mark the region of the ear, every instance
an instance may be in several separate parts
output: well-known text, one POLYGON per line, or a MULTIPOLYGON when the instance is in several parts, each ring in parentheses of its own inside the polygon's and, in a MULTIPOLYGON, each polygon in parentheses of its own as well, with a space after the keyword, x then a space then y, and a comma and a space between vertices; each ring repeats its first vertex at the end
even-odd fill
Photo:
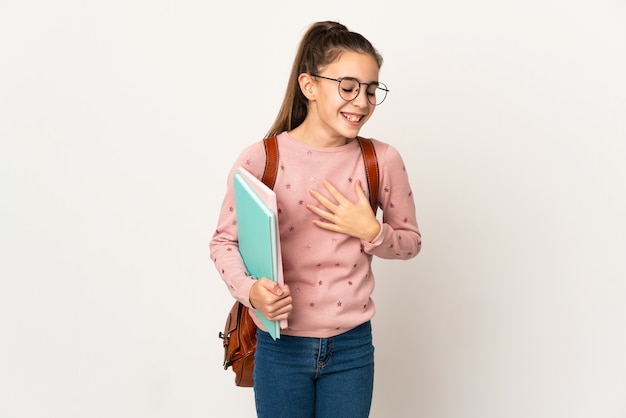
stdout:
POLYGON ((315 93, 316 93, 315 89, 316 85, 315 81, 311 75, 306 73, 301 73, 298 78, 299 85, 302 92, 307 99, 312 101, 315 100, 315 93))

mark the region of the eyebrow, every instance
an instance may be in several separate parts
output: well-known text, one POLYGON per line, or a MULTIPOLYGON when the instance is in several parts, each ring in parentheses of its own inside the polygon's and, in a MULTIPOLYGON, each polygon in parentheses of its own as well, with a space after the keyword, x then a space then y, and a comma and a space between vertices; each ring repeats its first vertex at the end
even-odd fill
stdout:
POLYGON ((350 76, 344 76, 340 77, 337 77, 337 79, 344 79, 346 78, 355 80, 363 84, 378 84, 380 83, 379 80, 372 81, 368 82, 364 82, 357 78, 358 77, 350 76))

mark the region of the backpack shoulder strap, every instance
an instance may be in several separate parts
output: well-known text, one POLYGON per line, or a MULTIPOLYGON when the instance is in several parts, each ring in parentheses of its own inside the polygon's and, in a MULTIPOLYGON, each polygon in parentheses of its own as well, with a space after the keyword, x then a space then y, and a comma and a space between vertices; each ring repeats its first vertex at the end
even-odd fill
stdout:
POLYGON ((262 182, 267 185, 271 189, 273 189, 276 180, 278 169, 278 147, 276 135, 268 138, 264 138, 264 143, 266 154, 266 162, 264 171, 262 179, 262 182))
POLYGON ((378 208, 379 173, 379 170, 377 158, 374 146, 370 139, 359 137, 357 139, 359 143, 363 157, 366 170, 366 174, 370 197, 370 204, 375 215, 378 208))

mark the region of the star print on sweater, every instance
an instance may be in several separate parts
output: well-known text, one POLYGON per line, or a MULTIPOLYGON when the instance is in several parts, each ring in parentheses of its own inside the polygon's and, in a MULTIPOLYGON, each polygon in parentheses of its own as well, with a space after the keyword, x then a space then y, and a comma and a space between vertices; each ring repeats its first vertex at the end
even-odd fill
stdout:
MULTIPOLYGON (((319 147, 305 145, 285 133, 278 135, 280 167, 274 188, 279 209, 278 216, 285 283, 292 289, 293 310, 289 318, 289 328, 282 330, 282 334, 316 337, 329 337, 348 330, 372 318, 375 312, 375 305, 371 299, 375 276, 371 269, 372 256, 391 259, 408 259, 414 257, 421 249, 421 236, 418 229, 412 192, 402 158, 394 147, 373 139, 380 170, 379 203, 383 214, 380 234, 370 242, 364 242, 356 238, 322 229, 313 224, 313 220, 319 218, 307 208, 307 204, 322 207, 308 192, 313 188, 330 200, 334 200, 323 184, 324 179, 330 181, 344 196, 355 201, 354 182, 360 180, 368 196, 365 168, 359 146, 355 140, 341 147, 319 147)), ((244 149, 235 162, 228 178, 228 184, 216 230, 210 242, 211 257, 234 297, 249 305, 249 292, 254 280, 248 276, 237 249, 237 225, 233 222, 235 218, 232 174, 238 166, 245 164, 247 169, 260 179, 265 165, 265 150, 260 140, 244 149)))

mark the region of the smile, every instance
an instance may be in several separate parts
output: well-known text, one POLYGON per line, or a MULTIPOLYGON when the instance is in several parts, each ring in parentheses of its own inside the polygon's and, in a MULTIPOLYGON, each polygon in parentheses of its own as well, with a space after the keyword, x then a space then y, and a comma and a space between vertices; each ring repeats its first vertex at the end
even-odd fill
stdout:
POLYGON ((363 117, 363 115, 359 115, 342 113, 342 116, 347 120, 351 122, 359 122, 363 117))

